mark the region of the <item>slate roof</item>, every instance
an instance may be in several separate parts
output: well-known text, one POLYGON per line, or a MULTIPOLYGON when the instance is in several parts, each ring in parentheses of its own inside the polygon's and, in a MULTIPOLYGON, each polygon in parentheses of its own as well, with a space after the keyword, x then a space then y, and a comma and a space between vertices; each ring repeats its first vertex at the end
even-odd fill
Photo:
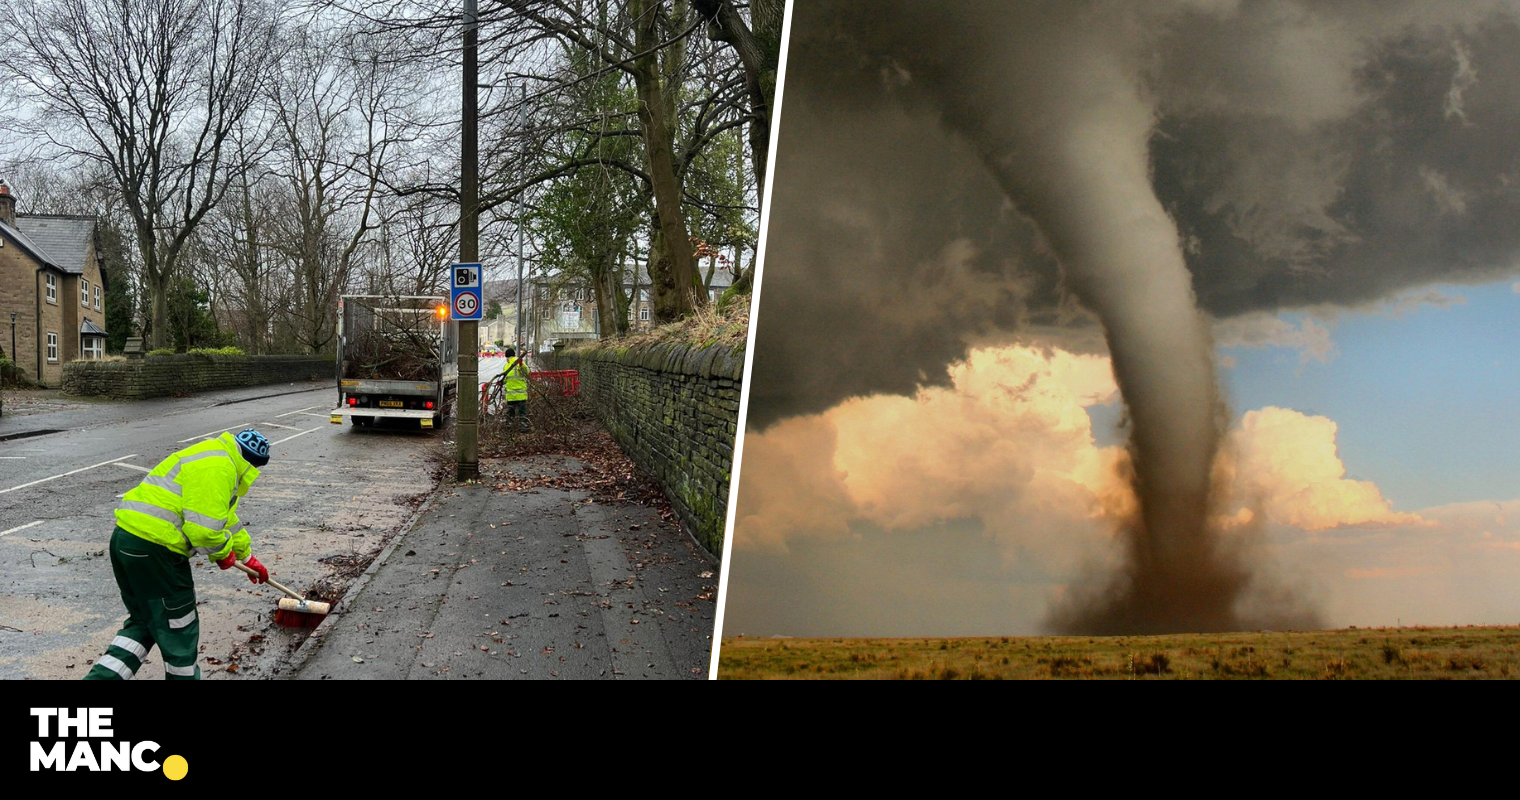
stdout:
POLYGON ((29 237, 16 228, 0 221, 0 233, 4 238, 13 242, 33 257, 33 259, 46 266, 62 271, 59 261, 29 237))
POLYGON ((17 216, 15 227, 30 243, 29 249, 40 249, 40 255, 49 263, 71 274, 83 274, 88 252, 93 240, 95 221, 94 217, 38 215, 17 216))
POLYGON ((108 335, 106 331, 95 324, 90 319, 86 318, 81 325, 81 335, 104 336, 108 335))
MULTIPOLYGON (((731 269, 714 269, 709 289, 725 289, 733 284, 734 278, 731 269)), ((637 281, 641 287, 648 287, 651 281, 644 266, 640 265, 637 269, 637 281)), ((699 277, 706 276, 708 268, 706 261, 698 261, 697 266, 699 277)), ((634 284, 625 281, 625 287, 630 287, 634 284)))

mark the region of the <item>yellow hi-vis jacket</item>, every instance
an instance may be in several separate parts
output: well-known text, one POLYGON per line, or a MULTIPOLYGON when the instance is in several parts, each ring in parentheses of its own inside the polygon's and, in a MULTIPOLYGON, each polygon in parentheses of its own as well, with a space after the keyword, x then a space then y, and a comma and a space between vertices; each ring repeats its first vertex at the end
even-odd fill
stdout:
POLYGON ((125 494, 115 513, 117 524, 128 532, 185 556, 201 554, 217 562, 234 552, 240 561, 249 558, 251 541, 235 511, 236 500, 247 492, 260 473, 243 457, 233 434, 228 431, 216 439, 201 442, 171 455, 158 464, 138 486, 125 494))
POLYGON ((527 370, 520 357, 515 357, 509 360, 503 384, 503 399, 508 402, 526 401, 528 397, 527 390, 527 370))

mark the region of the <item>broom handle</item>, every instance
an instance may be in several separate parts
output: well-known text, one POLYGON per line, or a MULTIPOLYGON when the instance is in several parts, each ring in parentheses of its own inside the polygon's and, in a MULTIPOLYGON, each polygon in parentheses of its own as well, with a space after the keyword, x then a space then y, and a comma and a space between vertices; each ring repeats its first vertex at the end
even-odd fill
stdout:
MULTIPOLYGON (((305 600, 304 597, 272 579, 268 579, 267 583, 288 595, 292 598, 298 600, 305 600)), ((241 561, 234 560, 234 566, 250 576, 256 578, 260 575, 257 571, 247 566, 241 561)))

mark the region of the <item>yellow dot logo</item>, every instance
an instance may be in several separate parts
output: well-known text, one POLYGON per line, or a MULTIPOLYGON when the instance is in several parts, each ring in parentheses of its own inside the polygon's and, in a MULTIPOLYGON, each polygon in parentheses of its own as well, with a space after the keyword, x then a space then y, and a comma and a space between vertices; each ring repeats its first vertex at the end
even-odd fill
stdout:
POLYGON ((186 776, 188 772, 188 763, 184 757, 177 755, 171 755, 164 760, 162 767, 165 776, 172 780, 178 781, 186 776))

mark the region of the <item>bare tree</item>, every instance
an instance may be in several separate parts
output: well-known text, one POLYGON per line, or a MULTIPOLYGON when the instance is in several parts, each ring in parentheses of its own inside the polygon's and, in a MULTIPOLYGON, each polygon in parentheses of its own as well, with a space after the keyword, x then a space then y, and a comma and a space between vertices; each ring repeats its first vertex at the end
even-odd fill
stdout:
POLYGON ((378 239, 378 250, 365 279, 367 293, 406 295, 447 294, 446 277, 447 269, 458 249, 457 207, 448 201, 428 194, 418 193, 389 199, 385 203, 396 207, 389 209, 378 239))
POLYGON ((185 247, 198 225, 226 193, 230 177, 246 165, 234 163, 225 142, 253 107, 268 70, 276 26, 271 10, 258 0, 3 0, 12 43, 0 68, 36 112, 14 121, 17 132, 76 159, 105 165, 131 217, 149 299, 153 346, 167 344, 167 293, 185 247))
MULTIPOLYGON (((548 183, 582 179, 586 167, 620 171, 633 178, 650 202, 646 243, 655 321, 677 321, 706 300, 692 236, 693 214, 706 222, 729 213, 752 214, 757 193, 751 185, 737 197, 709 198, 687 185, 688 173, 710 146, 731 140, 731 130, 751 126, 751 141, 765 141, 777 53, 768 51, 772 38, 778 46, 782 3, 708 5, 709 17, 698 14, 691 0, 501 0, 481 3, 481 196, 483 260, 489 260, 494 225, 523 216, 501 212, 534 205, 526 196, 548 183), (627 88, 628 103, 612 108, 584 105, 585 89, 608 79, 627 88), (636 147, 607 146, 613 140, 638 142, 636 147), (751 70, 739 51, 757 55, 751 70), (736 35, 746 36, 740 44, 727 44, 736 35), (707 29, 712 38, 692 35, 707 29)), ((374 36, 393 37, 387 58, 415 69, 426 63, 443 75, 457 74, 459 8, 426 0, 312 0, 325 9, 350 14, 359 28, 374 36)), ((381 182, 397 195, 426 194, 458 202, 456 146, 459 127, 451 96, 446 110, 435 95, 433 109, 441 112, 425 126, 427 142, 412 153, 427 152, 411 169, 391 171, 381 182)), ((750 168, 744 180, 763 173, 750 168)))
POLYGON ((709 38, 730 44, 743 66, 743 73, 750 106, 749 143, 757 193, 763 197, 764 178, 768 161, 768 148, 774 110, 774 102, 784 21, 785 0, 752 0, 748 4, 748 19, 741 9, 744 5, 733 0, 692 0, 696 9, 709 23, 709 38))
POLYGON ((272 171, 286 184, 293 204, 273 221, 278 235, 272 245, 289 260, 294 278, 294 302, 290 309, 298 342, 313 353, 328 347, 333 337, 338 297, 349 288, 364 247, 373 245, 369 234, 381 224, 376 209, 382 172, 386 169, 404 121, 404 109, 415 89, 408 86, 398 67, 349 48, 356 42, 298 29, 287 34, 295 40, 280 64, 277 80, 270 83, 270 99, 276 122, 276 143, 271 155, 272 171))
POLYGON ((198 233, 215 262, 220 290, 216 295, 218 316, 237 333, 239 343, 248 353, 261 354, 276 352, 276 322, 289 306, 289 270, 284 258, 268 243, 275 228, 274 215, 286 205, 278 180, 265 169, 254 167, 240 173, 224 201, 215 209, 198 233))

